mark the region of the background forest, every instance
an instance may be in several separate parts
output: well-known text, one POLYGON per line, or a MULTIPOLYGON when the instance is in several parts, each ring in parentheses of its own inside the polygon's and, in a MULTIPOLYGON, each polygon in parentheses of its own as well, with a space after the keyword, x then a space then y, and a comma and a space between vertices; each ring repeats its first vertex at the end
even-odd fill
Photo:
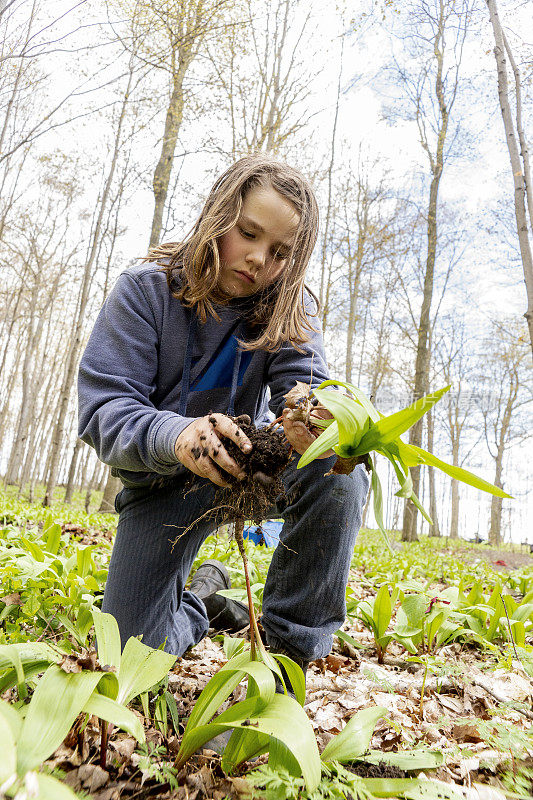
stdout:
MULTIPOLYGON (((452 383, 448 396, 411 433, 411 441, 460 466, 469 467, 516 497, 502 502, 432 473, 412 477, 435 522, 433 534, 527 541, 531 505, 531 341, 524 313, 533 321, 531 246, 533 208, 526 141, 532 124, 533 20, 529 2, 481 0, 322 0, 112 0, 97 2, 2 0, 0 12, 0 475, 31 499, 44 483, 44 505, 53 503, 56 486, 65 483, 67 501, 76 488, 85 491, 87 509, 94 489, 105 489, 102 510, 109 508, 117 488, 107 469, 76 436, 76 367, 97 313, 119 273, 161 241, 177 241, 189 229, 215 176, 241 154, 269 151, 310 175, 321 202, 321 229, 308 280, 322 302, 321 314, 333 376, 358 384, 388 414, 430 390, 452 383), (510 103, 504 128, 500 104, 510 103)), ((426 524, 390 492, 386 499, 386 523, 411 541, 426 524)))

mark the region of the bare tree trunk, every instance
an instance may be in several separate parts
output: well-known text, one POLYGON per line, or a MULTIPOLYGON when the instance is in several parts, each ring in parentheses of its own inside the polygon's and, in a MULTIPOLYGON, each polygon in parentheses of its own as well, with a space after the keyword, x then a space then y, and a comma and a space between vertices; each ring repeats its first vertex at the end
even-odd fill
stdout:
MULTIPOLYGON (((436 494, 435 479, 435 471, 433 467, 428 467, 429 494, 430 498, 430 515, 433 521, 433 526, 430 526, 429 536, 440 537, 441 534, 438 517, 438 506, 436 494)), ((428 446, 428 451, 433 453, 434 443, 434 419, 433 414, 430 410, 427 414, 428 446)))
POLYGON ((101 503, 97 513, 115 513, 114 500, 122 485, 120 479, 112 475, 109 467, 107 473, 107 478, 101 503))
MULTIPOLYGON (((446 98, 446 86, 443 80, 446 24, 448 9, 445 0, 439 0, 437 16, 434 21, 436 28, 433 41, 433 52, 436 68, 434 92, 438 107, 437 134, 435 153, 433 155, 426 133, 425 121, 420 117, 421 112, 417 109, 417 118, 422 144, 428 157, 432 177, 430 186, 427 225, 427 249, 422 302, 418 330, 413 398, 415 402, 428 392, 429 385, 431 314, 438 236, 437 217, 439 188, 444 165, 444 150, 448 128, 450 111, 458 84, 458 71, 455 75, 455 83, 451 89, 451 101, 446 98)), ((417 539, 417 510, 413 503, 408 500, 404 509, 402 541, 412 541, 417 539)), ((422 446, 423 417, 410 430, 409 443, 418 446, 422 446)), ((420 467, 412 467, 413 492, 418 496, 420 485, 420 467)))
POLYGON ((97 461, 94 468, 91 479, 88 484, 85 499, 84 505, 86 513, 89 513, 90 503, 93 490, 97 487, 98 483, 98 478, 101 468, 106 466, 101 464, 101 462, 97 461))
MULTIPOLYGON (((495 461, 495 471, 494 484, 503 489, 502 479, 503 459, 508 439, 509 428, 510 424, 515 393, 511 392, 508 398, 502 419, 495 461)), ((502 497, 492 496, 491 501, 490 525, 488 538, 490 544, 498 546, 501 544, 502 497)), ((518 392, 518 385, 515 390, 518 392)))
POLYGON ((83 444, 82 440, 78 438, 75 443, 69 469, 65 492, 64 503, 69 505, 72 501, 72 497, 74 489, 74 480, 76 472, 78 460, 83 444))
POLYGON ((162 227, 163 217, 178 136, 183 118, 184 103, 183 90, 183 81, 192 56, 182 62, 180 58, 178 70, 173 75, 173 87, 166 115, 165 127, 160 156, 153 177, 154 210, 149 244, 151 248, 159 243, 162 227))
MULTIPOLYGON (((449 534, 450 538, 457 539, 459 536, 459 509, 460 503, 459 482, 453 478, 451 481, 451 513, 450 530, 449 534)), ((454 466, 459 466, 459 438, 458 436, 453 440, 452 447, 452 462, 454 466)))
POLYGON ((514 204, 517 230, 527 296, 527 309, 524 315, 528 324, 531 346, 533 353, 533 258, 525 204, 526 192, 528 201, 531 225, 533 229, 533 209, 531 181, 527 143, 523 131, 520 74, 501 26, 496 0, 486 0, 495 41, 494 53, 497 66, 498 92, 507 145, 509 153, 514 184, 514 204), (521 152, 519 152, 510 104, 506 57, 506 50, 510 59, 515 78, 516 98, 516 123, 521 152))
MULTIPOLYGON (((332 209, 332 186, 333 172, 335 161, 335 148, 340 99, 343 62, 344 40, 344 36, 342 40, 335 110, 331 138, 330 159, 328 167, 328 196, 324 226, 321 255, 321 271, 319 299, 320 303, 323 307, 323 324, 325 324, 327 312, 326 287, 326 266, 327 254, 329 246, 329 232, 332 209)), ((331 276, 328 275, 327 285, 329 286, 331 276)))

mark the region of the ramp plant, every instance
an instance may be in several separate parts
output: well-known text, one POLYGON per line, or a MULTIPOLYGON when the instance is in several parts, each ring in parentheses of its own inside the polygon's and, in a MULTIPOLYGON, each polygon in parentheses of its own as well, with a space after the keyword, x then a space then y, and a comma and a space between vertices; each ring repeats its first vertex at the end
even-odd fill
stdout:
POLYGON ((287 396, 287 406, 292 409, 292 416, 313 428, 324 429, 299 460, 297 468, 302 468, 328 450, 333 449, 338 458, 331 472, 348 474, 361 462, 371 473, 371 486, 374 503, 374 514, 378 526, 388 544, 383 517, 383 504, 381 483, 376 470, 374 453, 384 456, 391 463, 400 486, 395 495, 411 500, 428 522, 433 523, 413 490, 410 468, 421 465, 431 466, 466 484, 499 497, 511 497, 504 491, 467 470, 443 461, 428 451, 403 441, 400 436, 407 431, 443 397, 450 385, 424 396, 406 408, 387 416, 378 411, 364 392, 352 384, 334 380, 323 381, 314 391, 300 382, 287 396), (316 401, 320 407, 330 412, 332 418, 323 420, 317 412, 316 401), (343 387, 347 393, 331 390, 326 387, 343 387))
POLYGON ((148 647, 132 636, 128 641, 122 653, 118 626, 113 616, 94 610, 94 623, 98 639, 100 666, 95 658, 78 659, 75 672, 65 662, 67 658, 59 649, 42 642, 25 642, 0 646, 0 692, 17 685, 19 699, 27 697, 27 681, 42 673, 28 705, 19 709, 0 699, 0 739, 4 748, 0 759, 0 796, 30 796, 36 798, 75 798, 74 793, 54 778, 40 771, 41 764, 51 756, 64 739, 79 713, 92 714, 101 719, 101 763, 104 767, 109 725, 115 725, 134 736, 140 743, 146 740, 140 719, 126 706, 134 697, 146 691, 165 676, 175 660, 175 656, 148 647), (91 662, 89 668, 81 667, 80 663, 91 662))

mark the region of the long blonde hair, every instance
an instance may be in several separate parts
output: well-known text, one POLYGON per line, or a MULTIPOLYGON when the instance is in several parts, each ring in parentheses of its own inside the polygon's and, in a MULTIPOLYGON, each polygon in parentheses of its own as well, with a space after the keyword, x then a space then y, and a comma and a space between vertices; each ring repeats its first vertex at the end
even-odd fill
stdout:
POLYGON ((237 223, 246 193, 252 188, 270 186, 293 205, 299 214, 300 219, 293 246, 284 270, 274 283, 253 297, 254 304, 247 318, 253 331, 259 329, 256 337, 241 344, 243 349, 276 351, 286 341, 297 347, 310 339, 305 330, 313 330, 304 307, 304 289, 308 290, 315 301, 318 313, 318 300, 304 282, 306 268, 316 241, 318 229, 318 210, 315 195, 309 183, 297 170, 268 156, 258 154, 244 157, 235 163, 220 176, 211 189, 198 220, 183 242, 162 244, 151 249, 145 260, 157 261, 165 271, 170 290, 186 307, 195 307, 200 320, 204 323, 209 315, 219 319, 213 304, 228 302, 231 298, 219 289, 220 262, 217 240, 237 223), (176 270, 180 279, 178 287, 176 281, 176 270))

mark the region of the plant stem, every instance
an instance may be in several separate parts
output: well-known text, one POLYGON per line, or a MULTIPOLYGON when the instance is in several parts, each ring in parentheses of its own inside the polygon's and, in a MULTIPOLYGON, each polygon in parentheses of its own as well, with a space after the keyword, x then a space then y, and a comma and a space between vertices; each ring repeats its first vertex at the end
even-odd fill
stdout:
POLYGON ((106 769, 107 757, 108 735, 108 724, 106 720, 100 719, 100 734, 101 738, 100 753, 100 766, 102 769, 106 769))
POLYGON ((261 640, 254 611, 249 574, 248 567, 248 562, 243 539, 244 521, 244 517, 238 517, 235 521, 235 525, 234 534, 243 563, 246 585, 249 609, 250 627, 251 653, 251 657, 252 661, 256 659, 256 646, 261 648, 261 640))
POLYGON ((428 663, 426 660, 424 663, 425 668, 423 680, 421 690, 419 710, 419 715, 422 720, 423 718, 423 707, 425 687, 428 673, 428 663))
POLYGON ((266 430, 269 430, 282 422, 283 418, 284 417, 280 416, 274 420, 266 426, 266 430))
POLYGON ((514 638, 507 609, 505 601, 501 592, 500 597, 503 605, 507 621, 511 640, 513 647, 515 655, 517 661, 520 661, 520 659, 517 652, 514 638))

